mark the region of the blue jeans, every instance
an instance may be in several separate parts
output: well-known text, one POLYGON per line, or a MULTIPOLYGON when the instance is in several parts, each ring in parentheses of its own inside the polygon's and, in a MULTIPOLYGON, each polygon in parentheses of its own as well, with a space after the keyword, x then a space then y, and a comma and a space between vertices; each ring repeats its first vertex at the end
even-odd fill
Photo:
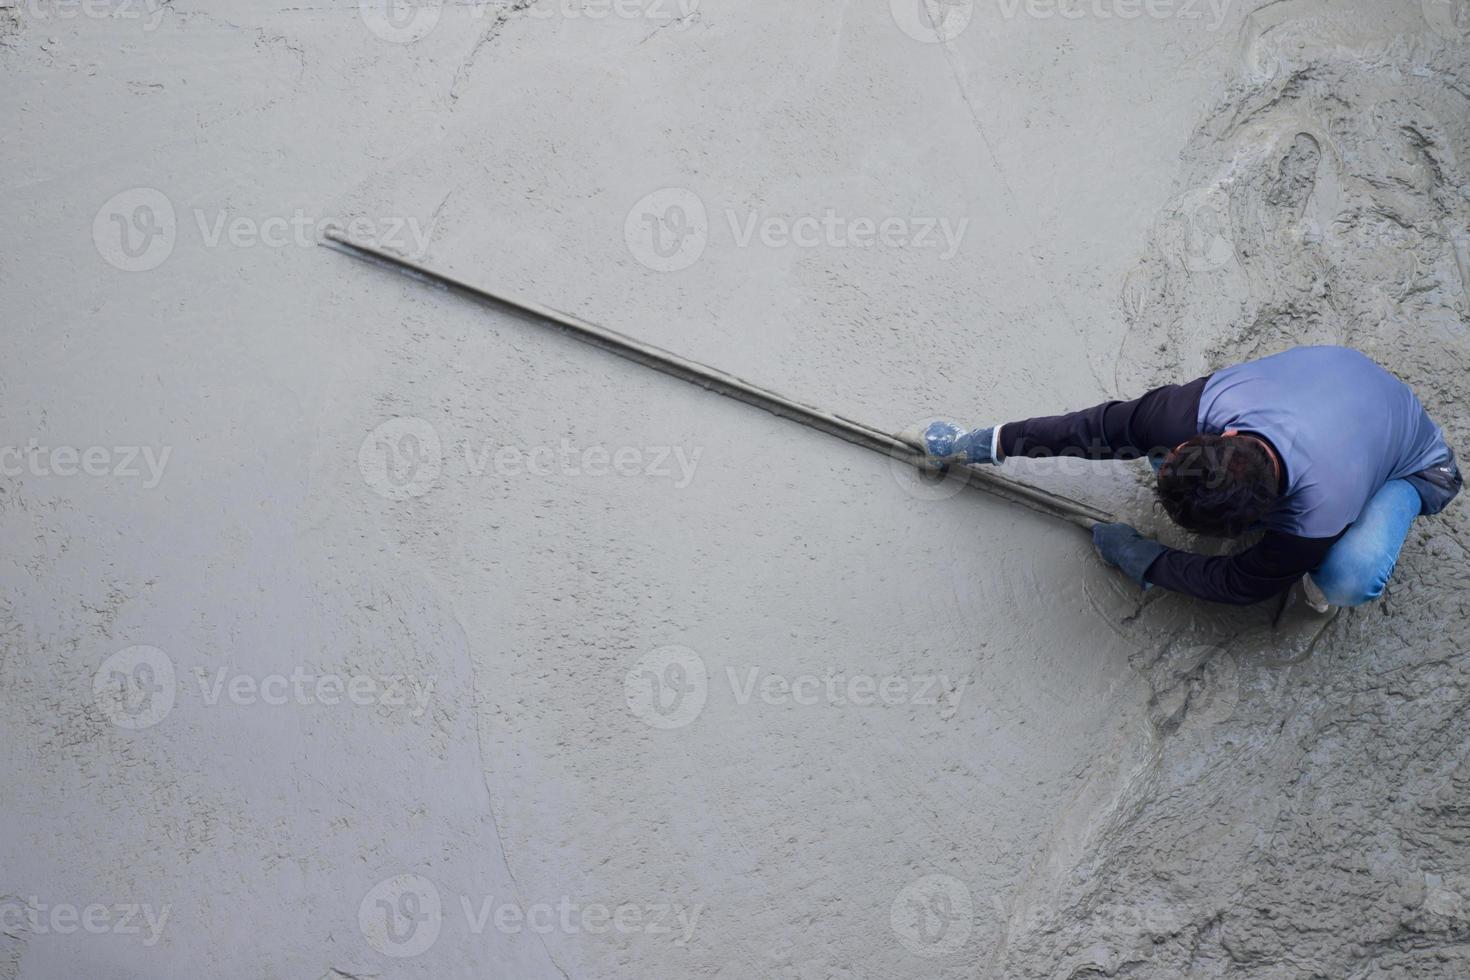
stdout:
POLYGON ((1359 517, 1332 547, 1321 565, 1311 573, 1312 579, 1332 605, 1343 607, 1358 606, 1378 598, 1383 592, 1392 574, 1411 525, 1420 514, 1424 504, 1418 490, 1408 480, 1394 480, 1384 485, 1370 500, 1359 517))
POLYGON ((1464 480, 1451 450, 1447 459, 1418 473, 1388 483, 1370 500, 1357 520, 1330 550, 1322 565, 1310 574, 1331 605, 1346 607, 1361 605, 1379 597, 1391 576, 1414 517, 1438 514, 1460 493, 1464 480))

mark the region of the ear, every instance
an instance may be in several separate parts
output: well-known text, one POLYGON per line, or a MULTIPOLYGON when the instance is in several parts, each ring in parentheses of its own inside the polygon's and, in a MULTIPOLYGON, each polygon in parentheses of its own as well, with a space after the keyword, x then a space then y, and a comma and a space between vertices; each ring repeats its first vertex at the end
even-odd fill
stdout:
POLYGON ((1223 437, 1233 437, 1239 435, 1239 429, 1226 429, 1222 434, 1223 437))

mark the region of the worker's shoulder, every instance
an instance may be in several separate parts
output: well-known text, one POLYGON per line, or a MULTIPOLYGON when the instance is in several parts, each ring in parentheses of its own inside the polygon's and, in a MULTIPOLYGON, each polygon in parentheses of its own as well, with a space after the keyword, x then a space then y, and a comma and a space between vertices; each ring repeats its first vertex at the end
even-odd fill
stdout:
POLYGON ((1279 359, 1303 358, 1335 360, 1366 361, 1376 363, 1369 355, 1356 348, 1340 345, 1309 345, 1294 347, 1257 359, 1262 362, 1279 359))
POLYGON ((1241 363, 1224 371, 1236 370, 1251 375, 1290 377, 1308 373, 1323 373, 1372 368, 1387 373, 1385 368, 1366 353, 1353 347, 1334 345, 1314 345, 1289 348, 1283 351, 1241 363))

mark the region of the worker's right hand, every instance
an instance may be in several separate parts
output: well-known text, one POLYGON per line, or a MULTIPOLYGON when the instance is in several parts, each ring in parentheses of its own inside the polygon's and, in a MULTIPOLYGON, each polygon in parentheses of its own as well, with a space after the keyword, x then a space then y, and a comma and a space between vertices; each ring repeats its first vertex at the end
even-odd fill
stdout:
POLYGON ((996 427, 965 430, 951 422, 941 420, 933 422, 923 431, 921 441, 928 456, 939 461, 978 464, 997 464, 996 427))
POLYGON ((1146 579, 1146 573, 1158 557, 1168 550, 1164 545, 1145 537, 1130 525, 1119 523, 1098 523, 1093 526, 1092 535, 1095 548, 1099 556, 1106 564, 1119 568, 1142 588, 1148 589, 1152 586, 1146 579))

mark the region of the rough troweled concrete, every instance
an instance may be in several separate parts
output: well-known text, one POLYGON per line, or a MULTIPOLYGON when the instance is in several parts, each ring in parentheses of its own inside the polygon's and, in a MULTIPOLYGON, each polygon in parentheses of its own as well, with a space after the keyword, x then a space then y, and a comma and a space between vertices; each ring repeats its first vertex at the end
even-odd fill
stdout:
MULTIPOLYGON (((1083 405, 1297 342, 1351 342, 1411 380, 1463 449, 1470 120, 1463 2, 1166 3, 1167 15, 1118 16, 1129 5, 949 4, 938 28, 914 4, 669 2, 599 18, 578 4, 453 4, 390 20, 346 1, 286 8, 187 1, 84 8, 38 2, 0 9, 5 174, 3 445, 27 451, 0 459, 0 766, 0 977, 321 976, 1447 977, 1462 974, 1470 924, 1463 754, 1466 524, 1459 507, 1416 528, 1388 598, 1328 625, 1151 596, 1097 565, 1077 529, 909 476, 868 454, 314 247, 314 223, 331 219, 451 272, 592 318, 869 422, 897 429, 936 413, 982 422, 1083 405)), ((1123 466, 1064 471, 1038 462, 1022 473, 1153 526, 1141 473, 1123 466)))

